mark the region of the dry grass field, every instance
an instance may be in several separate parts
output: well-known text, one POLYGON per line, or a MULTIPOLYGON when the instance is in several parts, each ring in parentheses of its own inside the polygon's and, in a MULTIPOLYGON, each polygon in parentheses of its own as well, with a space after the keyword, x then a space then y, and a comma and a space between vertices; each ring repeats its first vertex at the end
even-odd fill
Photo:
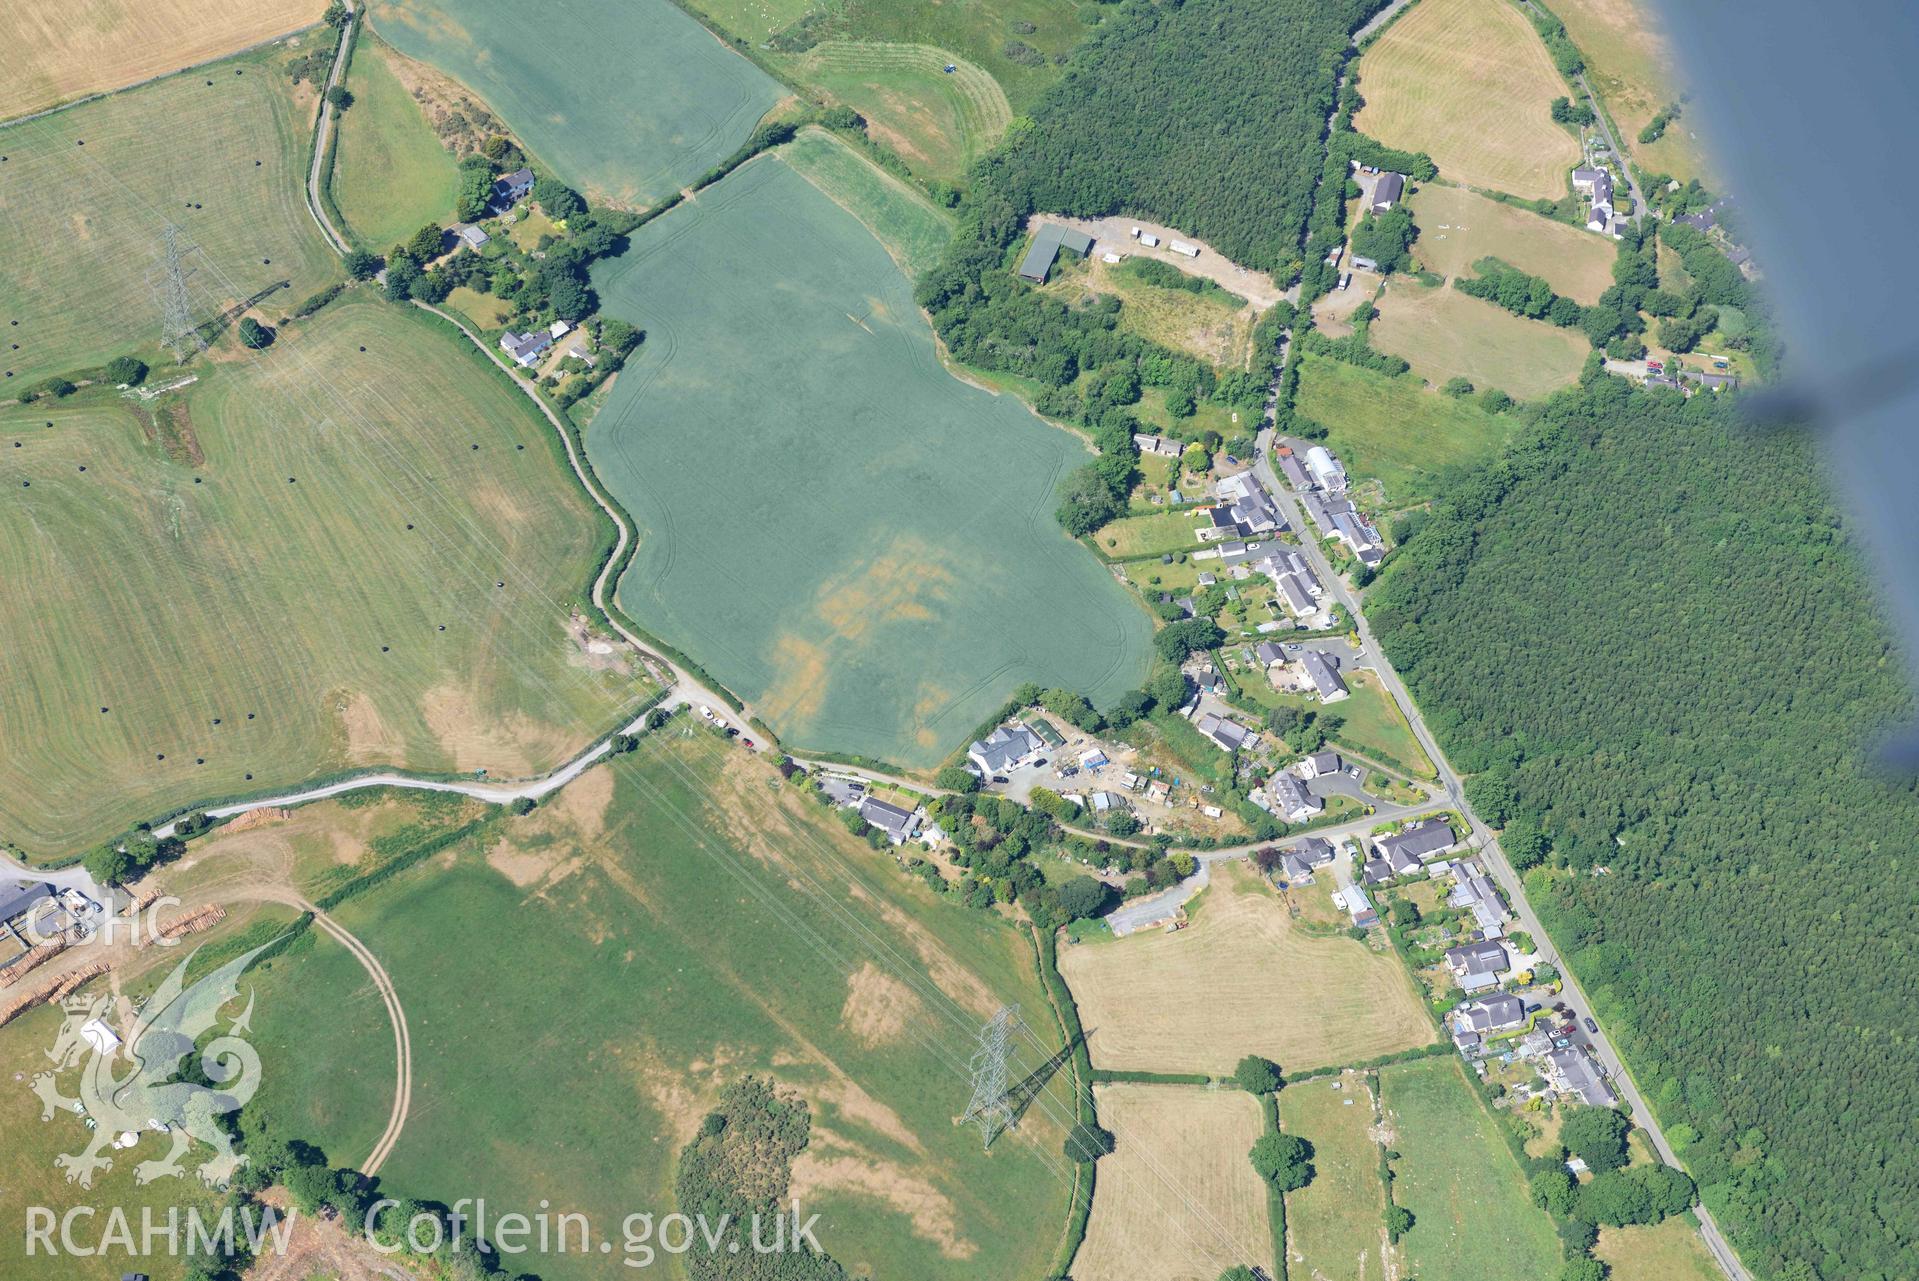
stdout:
POLYGON ((1414 252, 1422 265, 1448 278, 1474 275, 1472 263, 1491 255, 1547 280, 1557 292, 1591 306, 1612 283, 1612 268, 1617 256, 1614 241, 1459 188, 1425 183, 1410 202, 1420 233, 1414 252))
POLYGON ((1104 296, 1119 298, 1123 305, 1119 319, 1120 328, 1167 347, 1183 351, 1228 371, 1250 369, 1254 349, 1253 332, 1261 311, 1225 289, 1209 287, 1197 292, 1151 284, 1133 273, 1130 261, 1116 266, 1095 259, 1070 263, 1043 291, 1073 306, 1104 296))
POLYGON ((1697 177, 1715 186, 1703 142, 1691 134, 1691 122, 1682 115, 1655 144, 1638 143, 1637 135, 1656 113, 1676 101, 1685 88, 1679 78, 1677 61, 1660 28, 1658 8, 1641 0, 1553 0, 1551 7, 1588 63, 1587 76, 1623 133, 1622 143, 1639 163, 1654 172, 1668 173, 1684 181, 1697 177))
POLYGON ((1316 1176, 1307 1187, 1286 1195, 1289 1273, 1322 1281, 1385 1281, 1389 1249, 1384 1232, 1384 1190, 1378 1172, 1379 1146, 1374 1137, 1374 1097, 1366 1076, 1347 1072, 1335 1081, 1320 1079, 1289 1086, 1279 1096, 1281 1130, 1301 1137, 1313 1145, 1316 1176))
POLYGON ((1681 1216, 1651 1227, 1603 1228, 1593 1255, 1608 1264, 1613 1281, 1714 1281, 1722 1275, 1707 1252, 1694 1226, 1681 1216))
POLYGON ((326 0, 33 0, 10 0, 0 6, 0 120, 7 120, 97 92, 119 88, 220 57, 319 21, 326 0))
POLYGON ((1145 933, 1107 945, 1067 948, 1059 965, 1076 998, 1094 1064, 1103 1068, 1226 1073, 1246 1054, 1261 1054, 1292 1070, 1356 1061, 1429 1043, 1433 1035, 1409 981, 1396 960, 1347 937, 1311 937, 1295 929, 1281 898, 1248 865, 1236 862, 1218 865, 1189 928, 1173 933, 1145 933))
POLYGON ((1265 1187, 1245 1155, 1264 1130, 1259 1103, 1239 1090, 1118 1083, 1095 1088, 1099 1122, 1116 1136, 1115 1151, 1099 1161, 1092 1209, 1085 1239, 1073 1261, 1072 1276, 1079 1281, 1210 1281, 1235 1265, 1273 1267, 1275 1247, 1268 1222, 1265 1187))
POLYGON ((1406 359, 1418 375, 1437 387, 1455 376, 1466 376, 1480 391, 1494 386, 1521 400, 1533 399, 1574 382, 1591 347, 1580 332, 1513 315, 1492 304, 1445 287, 1431 288, 1409 281, 1390 282, 1370 331, 1373 347, 1406 359))
POLYGON ((1392 146, 1427 151, 1447 179, 1528 198, 1554 198, 1566 192, 1567 172, 1581 157, 1573 136, 1550 120, 1549 103, 1568 91, 1540 40, 1520 10, 1506 0, 1424 0, 1387 30, 1361 59, 1359 89, 1366 103, 1356 120, 1357 129, 1392 146))

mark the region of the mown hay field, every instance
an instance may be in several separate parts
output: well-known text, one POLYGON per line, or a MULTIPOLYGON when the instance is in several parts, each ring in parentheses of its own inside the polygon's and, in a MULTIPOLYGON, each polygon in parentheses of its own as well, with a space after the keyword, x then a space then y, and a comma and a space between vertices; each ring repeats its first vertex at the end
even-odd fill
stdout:
POLYGON ((0 130, 0 304, 0 400, 44 377, 99 365, 117 354, 138 351, 157 364, 162 328, 163 228, 178 225, 188 297, 197 323, 281 279, 290 285, 266 305, 272 315, 342 275, 305 206, 303 194, 313 98, 284 74, 285 51, 276 49, 236 59, 0 130))
POLYGON ((227 55, 319 22, 325 0, 43 0, 11 0, 0 8, 0 120, 8 120, 84 96, 129 85, 227 55))
POLYGON ((1497 388, 1520 400, 1536 399, 1575 381, 1591 348, 1582 332, 1510 314, 1492 303, 1458 292, 1449 286, 1428 287, 1406 278, 1389 282, 1369 331, 1373 347, 1408 360, 1413 372, 1437 388, 1456 376, 1466 377, 1478 391, 1497 388))
POLYGON ((1054 489, 1065 472, 1090 457, 1076 438, 1045 425, 1012 396, 995 396, 947 374, 905 277, 861 223, 776 157, 762 158, 641 230, 627 255, 594 270, 605 310, 635 323, 649 334, 587 431, 592 464, 642 527, 638 555, 619 586, 620 603, 646 627, 692 654, 794 746, 855 752, 922 767, 937 763, 1024 679, 1085 690, 1098 704, 1137 684, 1146 670, 1150 622, 1142 608, 1053 521, 1054 489))
POLYGON ((1549 103, 1570 92, 1524 14, 1507 0, 1423 0, 1387 29, 1359 61, 1359 90, 1366 103, 1354 121, 1357 129, 1390 145, 1428 153, 1448 180, 1528 198, 1557 198, 1567 191, 1567 173, 1581 158, 1578 144, 1570 132, 1550 120, 1549 103))
MULTIPOLYGON (((726 1084, 755 1072, 800 1090, 812 1110, 812 1139, 793 1169, 793 1187, 822 1244, 852 1275, 950 1278, 1039 1276, 1057 1245, 1072 1178, 1060 1148, 1074 1109, 1068 1076, 1054 1075, 1016 1129, 983 1154, 977 1129, 954 1125, 970 1094, 965 1065, 979 1027, 1001 1003, 1021 1005, 1038 1035, 1015 1043, 1012 1072, 1017 1081, 1055 1050, 1031 945, 1003 920, 936 897, 756 757, 702 729, 684 735, 685 718, 632 753, 587 773, 525 818, 507 816, 424 864, 342 904, 333 914, 379 956, 405 1004, 414 1059, 411 1115, 381 1179, 401 1196, 484 1196, 497 1213, 566 1207, 615 1237, 626 1213, 672 1213, 676 1158, 726 1084)), ((324 945, 276 969, 259 990, 255 1042, 265 1054, 261 1103, 344 1161, 360 1160, 384 1123, 393 1093, 393 1035, 356 962, 324 945)), ((557 1281, 607 1276, 604 1256, 521 1255, 513 1267, 557 1281)), ((242 859, 246 840, 270 850, 271 825, 227 840, 225 858, 242 859)))
POLYGON ((1612 283, 1612 269, 1617 257, 1615 243, 1610 239, 1459 188, 1423 183, 1409 203, 1420 233, 1414 251, 1421 264, 1447 278, 1476 276, 1473 264, 1490 255, 1547 280, 1557 292, 1591 306, 1612 283))
POLYGON ((1242 1091, 1189 1086, 1110 1084, 1094 1089, 1099 1123, 1115 1135, 1115 1151, 1098 1161, 1093 1205, 1084 1241, 1073 1260, 1071 1275, 1079 1281, 1126 1281, 1148 1277, 1161 1281, 1210 1281, 1236 1265, 1272 1269, 1277 1251, 1268 1219, 1265 1187, 1246 1155, 1265 1129, 1258 1100, 1242 1091))
POLYGON ((924 45, 842 40, 822 41, 806 53, 781 59, 782 69, 832 103, 851 107, 867 119, 869 136, 894 150, 916 175, 952 182, 960 180, 973 161, 992 147, 1013 117, 1002 86, 982 67, 946 50, 924 45))
POLYGON ((782 160, 854 217, 885 247, 903 273, 913 278, 936 265, 952 233, 953 215, 933 205, 919 190, 883 170, 840 138, 820 128, 808 127, 779 152, 782 160))
POLYGON ((1696 1224, 1689 1215, 1669 1219, 1657 1225, 1622 1228, 1603 1228, 1592 1254, 1610 1266, 1609 1276, 1617 1281, 1715 1281, 1724 1276, 1705 1247, 1696 1224))
POLYGON ((1226 1074, 1248 1053, 1266 1056, 1292 1071, 1353 1062, 1430 1043, 1435 1035, 1406 974, 1395 959, 1343 935, 1311 937, 1295 928, 1280 897, 1247 864, 1232 862, 1218 864, 1187 928, 1173 933, 1143 933, 1107 944, 1066 948, 1059 965, 1076 999, 1094 1065, 1109 1069, 1226 1074))
POLYGON ((1447 469, 1470 463, 1496 452, 1519 426, 1517 417, 1488 414, 1470 399, 1455 399, 1429 389, 1412 376, 1391 377, 1332 359, 1307 355, 1302 358, 1296 406, 1299 413, 1328 429, 1328 442, 1355 476, 1376 478, 1383 486, 1385 506, 1400 507, 1437 496, 1439 479, 1447 469))
POLYGON ((377 301, 342 301, 282 333, 266 353, 243 353, 231 340, 199 368, 201 382, 146 409, 102 389, 63 401, 0 409, 0 561, 10 568, 0 633, 8 674, 0 691, 0 834, 39 855, 71 851, 175 804, 284 786, 352 766, 380 764, 516 775, 553 768, 643 696, 644 685, 586 654, 568 630, 568 602, 582 596, 604 531, 559 458, 551 430, 465 341, 422 315, 377 301))
POLYGON ((1692 134, 1693 123, 1683 112, 1654 144, 1640 143, 1636 137, 1658 112, 1676 103, 1684 91, 1677 60, 1661 26, 1662 18, 1657 6, 1638 0, 1554 0, 1550 6, 1587 62, 1587 75, 1623 135, 1620 140, 1635 160, 1650 172, 1669 174, 1684 182, 1695 177, 1716 186, 1705 143, 1692 134))
POLYGON ((340 116, 331 191, 349 236, 378 253, 408 238, 425 225, 451 220, 460 182, 456 164, 391 66, 392 53, 378 39, 363 35, 356 47, 346 84, 354 96, 353 107, 340 116))
POLYGON ((630 206, 652 205, 684 187, 736 150, 782 95, 780 85, 667 0, 568 0, 562 11, 505 0, 371 0, 368 7, 373 28, 401 53, 437 68, 477 93, 558 176, 590 197, 630 206))
POLYGON ((1347 1072, 1335 1080, 1319 1079, 1286 1086, 1278 1095, 1281 1132, 1301 1137, 1313 1145, 1315 1177, 1305 1188, 1286 1194, 1289 1273, 1329 1281, 1385 1281, 1391 1249, 1384 1232, 1385 1191, 1379 1175, 1380 1146, 1373 1136, 1374 1099, 1368 1076, 1347 1072))
POLYGON ((1499 1136, 1493 1119, 1474 1094, 1459 1060, 1446 1056, 1382 1068, 1380 1076, 1389 1147, 1400 1154, 1394 1164, 1393 1199, 1413 1214, 1415 1225, 1402 1240, 1407 1274, 1429 1281, 1525 1281, 1554 1274, 1562 1253, 1549 1218, 1530 1201, 1523 1171, 1499 1136))

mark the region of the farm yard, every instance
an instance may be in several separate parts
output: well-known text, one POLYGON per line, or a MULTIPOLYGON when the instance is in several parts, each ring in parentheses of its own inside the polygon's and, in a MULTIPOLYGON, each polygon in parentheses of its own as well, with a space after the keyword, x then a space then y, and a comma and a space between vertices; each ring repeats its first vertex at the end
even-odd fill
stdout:
POLYGON ((326 0, 140 0, 11 0, 0 8, 0 120, 9 120, 98 92, 117 89, 228 55, 319 22, 326 0))
POLYGON ((0 557, 10 570, 0 635, 12 678, 0 685, 0 831, 35 855, 67 852, 185 800, 267 790, 360 764, 522 775, 554 767, 646 694, 644 681, 587 652, 568 628, 568 601, 583 595, 603 529, 561 461, 551 432, 475 351, 427 318, 383 303, 342 301, 293 326, 263 355, 220 347, 193 387, 144 407, 101 389, 0 413, 0 557))
POLYGON ((288 308, 342 274, 304 206, 302 193, 313 99, 305 86, 293 87, 280 67, 285 51, 271 49, 0 130, 0 334, 0 398, 9 398, 48 376, 99 366, 118 354, 140 352, 157 365, 163 318, 159 283, 165 226, 177 224, 193 319, 205 323, 227 306, 284 279, 290 283, 268 306, 288 308))
POLYGON ((626 256, 594 267, 605 308, 649 333, 588 430, 592 463, 641 526, 638 555, 619 586, 621 605, 651 631, 690 651, 796 747, 854 752, 920 767, 933 765, 1023 680, 1074 687, 1101 704, 1142 680, 1151 620, 1099 564, 1059 531, 1051 516, 1058 477, 1086 456, 1075 437, 1048 427, 1011 396, 995 396, 947 374, 903 275, 862 224, 777 158, 761 158, 640 231, 626 256))
POLYGON ((1277 1250, 1268 1221, 1265 1186, 1245 1155, 1265 1129, 1258 1101, 1246 1092, 1189 1086, 1111 1084, 1094 1087, 1098 1122, 1115 1135, 1115 1150, 1098 1161, 1093 1205, 1084 1240, 1073 1261, 1071 1275, 1078 1281, 1126 1281, 1146 1277, 1176 1281, 1209 1281, 1235 1265, 1272 1268, 1277 1250))
POLYGON ((1390 146, 1428 152, 1446 180, 1532 199, 1565 195, 1567 172, 1581 157, 1574 135, 1550 120, 1549 103, 1568 92, 1543 44, 1520 9, 1505 0, 1423 0, 1386 30, 1359 60, 1359 91, 1365 102, 1354 127, 1390 146))
POLYGON ((1416 1223, 1402 1241, 1406 1274, 1428 1281, 1525 1281, 1554 1274, 1562 1253, 1550 1219, 1529 1200, 1524 1173, 1496 1132, 1493 1121, 1475 1095, 1456 1056, 1447 1056, 1390 1066, 1380 1071, 1388 1146, 1400 1153, 1394 1164, 1393 1199, 1411 1212, 1416 1223))
POLYGON ((887 249, 902 272, 913 278, 935 265, 952 233, 952 215, 934 206, 920 191, 883 170, 844 141, 824 130, 809 126, 778 152, 782 160, 854 217, 887 249))
POLYGON ((440 69, 477 93, 553 173, 594 200, 635 207, 650 206, 686 186, 741 145, 782 94, 778 84, 667 0, 574 0, 562 24, 542 9, 503 0, 369 0, 372 29, 402 53, 440 69))
MULTIPOLYGON (((818 1240, 853 1275, 947 1278, 1038 1275, 1055 1247, 1072 1177, 1060 1149, 1074 1107, 1067 1078, 1054 1078, 1017 1128, 983 1155, 977 1130, 952 1124, 968 1098, 964 1051, 1001 1001, 1043 1012, 1031 946, 1003 921, 933 897, 758 759, 682 721, 520 819, 500 814, 476 835, 340 905, 333 914, 379 956, 405 1000, 414 1062, 411 1117, 380 1176, 403 1196, 483 1195, 500 1214, 547 1200, 611 1225, 635 1208, 673 1209, 675 1160, 724 1086, 753 1072, 802 1093, 812 1110, 812 1139, 794 1167, 792 1191, 819 1220, 818 1240)), ((256 1039, 265 1057, 261 1102, 327 1151, 356 1159, 386 1115, 392 1089, 393 1038, 358 966, 343 951, 323 947, 277 963, 258 993, 256 1039), (317 1041, 299 1031, 325 1023, 330 1035, 317 1041)), ((576 1253, 518 1260, 550 1281, 603 1277, 605 1260, 576 1253)), ((1018 1080, 1054 1047, 1038 1040, 1017 1047, 1011 1071, 1018 1080)), ((244 835, 271 842, 274 827, 244 835)))
POLYGON ((916 175, 949 182, 959 181, 973 161, 992 147, 1012 119, 1012 111, 1001 85, 983 68, 946 50, 924 45, 834 40, 819 43, 803 54, 777 60, 787 74, 818 92, 827 102, 851 107, 867 119, 869 136, 893 149, 916 175))
POLYGON ((1437 388, 1456 376, 1467 378, 1480 391, 1495 387, 1520 400, 1532 400, 1575 382, 1591 347, 1581 332, 1514 315, 1491 303, 1460 293, 1449 286, 1429 287, 1402 276, 1389 281, 1369 331, 1374 348, 1406 359, 1416 374, 1437 388))
POLYGON ((1637 0, 1555 0, 1550 7, 1586 60, 1588 78, 1623 133, 1621 140, 1638 163, 1650 172, 1669 174, 1683 183, 1695 178, 1716 186, 1703 142, 1693 136, 1693 122, 1682 113, 1654 143, 1639 143, 1637 136, 1659 111, 1678 102, 1686 88, 1680 83, 1678 62, 1663 31, 1657 6, 1637 0))
POLYGON ((1211 885, 1192 906, 1192 925, 1173 933, 1145 933, 1109 944, 1065 948, 1059 965, 1078 1005, 1094 1065, 1107 1069, 1228 1074, 1246 1054, 1262 1054, 1292 1071, 1357 1061, 1430 1043, 1435 1034, 1406 975, 1395 959, 1344 936, 1309 936, 1294 925, 1280 896, 1250 867, 1231 861, 1214 866, 1211 885))
POLYGON ((1613 282, 1612 269, 1618 255, 1610 239, 1459 188, 1427 182, 1410 199, 1409 204, 1420 233, 1413 251, 1425 267, 1447 278, 1476 276, 1473 264, 1490 255, 1547 280, 1556 292, 1591 306, 1613 282))
POLYGON ((391 68, 392 53, 377 39, 363 34, 355 48, 346 84, 354 99, 353 109, 341 114, 331 192, 350 235, 377 253, 408 238, 425 225, 448 221, 453 215, 459 179, 455 161, 431 128, 423 112, 391 68))
POLYGON ((1455 399, 1425 388, 1415 376, 1392 377, 1323 357, 1302 354, 1296 408, 1301 415, 1328 428, 1326 443, 1344 462, 1352 476, 1376 478, 1384 489, 1382 507, 1397 508, 1438 497, 1438 483, 1445 470, 1489 456, 1502 446, 1519 425, 1518 417, 1489 414, 1469 398, 1455 399))
POLYGON ((1381 1149, 1373 1136, 1374 1094, 1366 1074, 1346 1073, 1333 1080, 1319 1079, 1289 1085, 1279 1093, 1281 1132, 1298 1136, 1313 1144, 1316 1176, 1305 1188, 1286 1194, 1289 1274, 1331 1281, 1386 1281, 1389 1246, 1384 1231, 1385 1196, 1378 1169, 1381 1149))

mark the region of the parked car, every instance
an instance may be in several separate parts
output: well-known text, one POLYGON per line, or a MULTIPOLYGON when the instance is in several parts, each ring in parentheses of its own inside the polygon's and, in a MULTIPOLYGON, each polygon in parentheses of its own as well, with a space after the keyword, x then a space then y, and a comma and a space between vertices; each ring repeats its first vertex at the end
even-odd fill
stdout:
POLYGON ((1003 775, 993 775, 992 782, 998 784, 1006 784, 1010 782, 1010 777, 1003 775))
POLYGON ((1035 768, 1046 766, 1049 763, 1048 758, 1038 758, 1033 764, 1035 768))
POLYGON ((1583 1024, 1589 1034, 1597 1034, 1598 1030, 1597 1025, 1594 1019, 1589 1016, 1583 1019, 1583 1024))
POLYGON ((755 743, 749 739, 742 739, 741 741, 746 748, 751 749, 755 749, 755 743))

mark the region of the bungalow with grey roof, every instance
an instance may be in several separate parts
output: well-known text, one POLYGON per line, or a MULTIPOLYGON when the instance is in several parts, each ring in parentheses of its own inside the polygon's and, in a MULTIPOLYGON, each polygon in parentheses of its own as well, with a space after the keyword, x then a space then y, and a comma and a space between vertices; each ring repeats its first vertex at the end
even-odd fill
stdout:
POLYGON ((1550 1074, 1561 1089, 1574 1094, 1589 1106, 1610 1107, 1617 1104, 1617 1096, 1590 1055, 1576 1045, 1553 1051, 1548 1056, 1550 1074))
POLYGON ((1254 651, 1256 659, 1263 665, 1270 666, 1287 662, 1284 648, 1280 644, 1269 641, 1264 641, 1257 644, 1254 651))
POLYGON ((1339 772, 1344 766, 1343 760, 1337 752, 1329 749, 1310 754, 1299 761, 1299 772, 1302 778, 1310 780, 1314 778, 1339 772))
POLYGON ((1305 650, 1300 653, 1298 661, 1303 673, 1313 686, 1322 703, 1336 702, 1347 697, 1350 691, 1336 671, 1333 661, 1325 654, 1316 650, 1305 650))
POLYGON ((1249 749, 1257 745, 1260 737, 1257 733, 1229 719, 1210 713, 1204 713, 1195 721, 1195 727, 1222 749, 1230 752, 1244 748, 1249 749))
POLYGON ((986 778, 1023 766, 1041 753, 1046 746, 1039 736, 1021 724, 1011 723, 997 728, 983 739, 974 741, 968 748, 968 758, 986 778))
POLYGON ((1456 848, 1459 843, 1459 838, 1450 824, 1435 820, 1408 827, 1400 832, 1375 839, 1375 846, 1381 856, 1398 863, 1410 859, 1413 866, 1456 848))
POLYGON ((1280 772, 1272 777, 1267 786, 1270 811, 1290 822, 1302 822, 1323 810, 1323 802, 1309 792, 1301 781, 1289 773, 1280 772))
POLYGON ((1462 1003, 1453 1012, 1455 1023, 1481 1035, 1494 1034, 1524 1026, 1527 1017, 1524 1002, 1518 997, 1503 993, 1493 994, 1462 1003))
POLYGON ((1449 906, 1470 910, 1481 933, 1488 937, 1498 937, 1504 933, 1505 905, 1496 886, 1475 861, 1463 861, 1455 868, 1456 886, 1448 901, 1449 906))
POLYGON ((1497 940, 1484 940, 1447 949, 1443 956, 1459 987, 1466 992, 1480 991, 1497 985, 1499 973, 1509 968, 1510 959, 1505 945, 1497 940))
POLYGON ((1370 208, 1373 213, 1384 213, 1393 209, 1403 195, 1405 183, 1405 176, 1391 171, 1381 174, 1374 188, 1373 198, 1370 208))
POLYGON ((1289 485, 1300 490, 1310 488, 1311 482, 1304 467, 1297 456, 1289 452, 1277 456, 1277 465, 1281 474, 1289 485))
POLYGON ((522 367, 530 367, 537 363, 540 356, 553 342, 552 334, 545 330, 535 330, 520 335, 508 330, 502 335, 499 345, 506 354, 522 367))
POLYGON ((865 797, 859 802, 858 813, 871 826, 884 832, 891 843, 897 846, 913 836, 921 821, 921 817, 917 811, 908 811, 892 804, 865 797))

